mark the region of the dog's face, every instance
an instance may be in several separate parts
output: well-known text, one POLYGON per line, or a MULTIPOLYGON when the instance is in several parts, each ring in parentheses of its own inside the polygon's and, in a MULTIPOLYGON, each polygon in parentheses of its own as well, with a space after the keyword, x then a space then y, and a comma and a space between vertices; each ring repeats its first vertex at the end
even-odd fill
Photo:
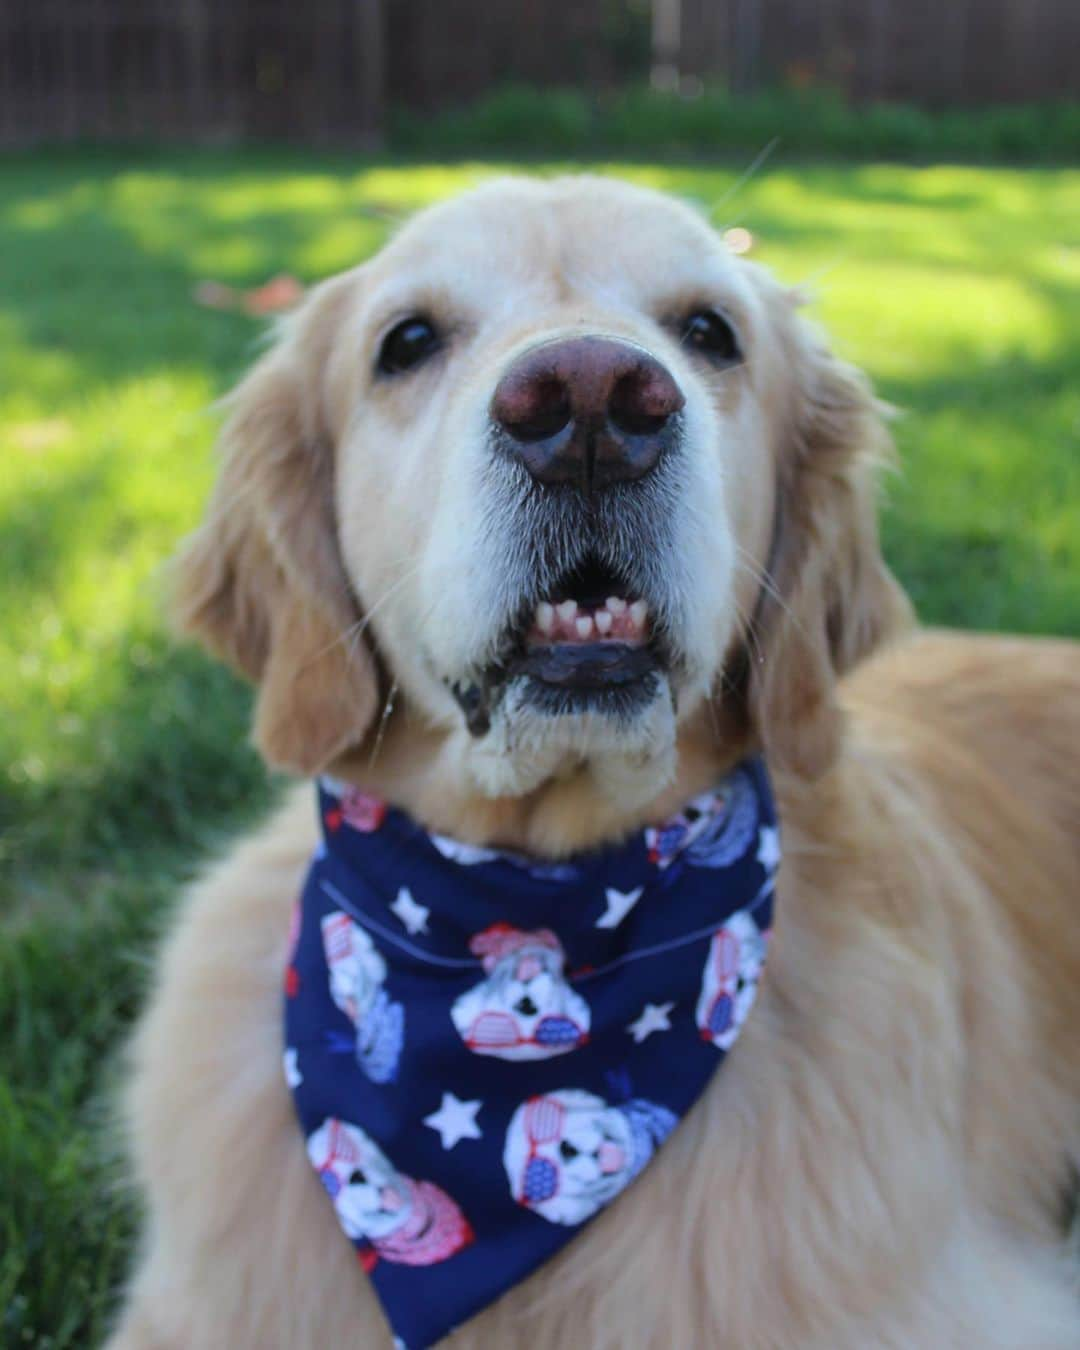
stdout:
POLYGON ((705 698, 755 586, 748 577, 740 588, 737 558, 760 557, 767 548, 774 478, 766 414, 769 400, 745 396, 767 318, 757 287, 690 210, 615 184, 501 185, 473 194, 413 222, 356 282, 345 327, 355 379, 338 454, 336 500, 342 554, 379 646, 409 700, 461 738, 464 760, 482 788, 492 793, 528 791, 576 756, 625 773, 628 760, 664 761, 674 744, 674 723, 705 698))
POLYGON ((701 1037, 725 1051, 731 1048, 752 1005, 765 962, 767 937, 747 913, 735 915, 712 939, 704 970, 701 990, 696 1009, 696 1019, 701 1037))
POLYGON ((741 700, 737 719, 753 725, 765 704, 778 705, 792 759, 821 767, 833 674, 876 640, 890 608, 857 455, 876 435, 872 404, 861 380, 830 357, 797 314, 794 299, 757 267, 734 258, 695 212, 665 197, 609 180, 497 182, 417 217, 372 262, 319 288, 239 391, 227 438, 230 454, 209 526, 190 548, 181 573, 181 617, 262 683, 256 735, 270 758, 310 771, 364 739, 387 693, 442 733, 460 773, 480 794, 520 796, 575 772, 591 775, 599 790, 629 805, 651 797, 673 774, 679 729, 726 686, 741 700))
POLYGON ((516 1112, 509 1128, 504 1161, 515 1198, 551 1222, 576 1225, 597 1212, 628 1184, 633 1170, 634 1144, 627 1116, 591 1093, 569 1088, 530 1100, 516 1112))
POLYGON ((471 1051, 512 1060, 541 1059, 574 1050, 586 1039, 592 1018, 587 1004, 568 984, 563 972, 564 956, 560 947, 521 934, 522 941, 504 953, 485 959, 486 978, 455 1000, 451 1013, 456 1028, 471 1051))
POLYGON ((340 911, 333 911, 321 919, 321 930, 330 978, 330 993, 336 1005, 356 1024, 360 1024, 369 1013, 386 978, 386 964, 365 930, 340 911))
POLYGON ((326 1121, 308 1141, 309 1155, 332 1199, 346 1233, 351 1238, 384 1239, 401 1229, 408 1221, 413 1201, 410 1185, 393 1167, 371 1139, 358 1127, 335 1121, 326 1121))

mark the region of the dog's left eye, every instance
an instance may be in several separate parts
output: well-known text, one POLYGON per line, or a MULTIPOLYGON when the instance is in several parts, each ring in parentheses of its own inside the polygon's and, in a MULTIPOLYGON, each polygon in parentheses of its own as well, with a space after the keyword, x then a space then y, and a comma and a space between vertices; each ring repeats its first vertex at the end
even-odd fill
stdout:
POLYGON ((712 309, 702 309, 692 313, 682 322, 681 339, 684 345, 698 351, 716 363, 726 365, 735 364, 743 358, 736 334, 731 324, 723 315, 712 309))
POLYGON ((380 374, 393 375, 405 372, 417 366, 437 351, 441 344, 438 333, 433 324, 423 316, 415 315, 400 321, 384 338, 378 355, 377 368, 380 374))

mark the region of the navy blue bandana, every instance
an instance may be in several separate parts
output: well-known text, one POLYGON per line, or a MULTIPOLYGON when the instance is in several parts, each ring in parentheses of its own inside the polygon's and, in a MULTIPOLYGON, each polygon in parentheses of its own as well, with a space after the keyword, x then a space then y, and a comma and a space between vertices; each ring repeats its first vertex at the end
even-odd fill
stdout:
POLYGON ((619 846, 549 865, 428 833, 401 812, 346 786, 325 781, 319 790, 324 842, 316 853, 297 909, 286 981, 285 1067, 311 1161, 382 1302, 399 1346, 428 1347, 531 1273, 632 1182, 704 1089, 734 1042, 753 1001, 765 956, 779 853, 776 819, 764 765, 752 759, 669 821, 619 846))

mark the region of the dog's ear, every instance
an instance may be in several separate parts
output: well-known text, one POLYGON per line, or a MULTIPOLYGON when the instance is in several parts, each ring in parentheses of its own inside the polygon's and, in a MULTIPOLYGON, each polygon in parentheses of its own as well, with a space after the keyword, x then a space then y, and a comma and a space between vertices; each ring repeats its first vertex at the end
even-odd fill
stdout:
POLYGON ((777 453, 777 491, 772 552, 750 648, 749 711, 771 763, 806 778, 819 777, 838 753, 841 719, 836 700, 836 679, 910 621, 910 605, 882 560, 878 537, 875 496, 877 472, 892 452, 881 408, 862 373, 833 356, 816 330, 795 314, 790 306, 788 368, 794 378, 791 401, 777 453))
POLYGON ((177 625, 258 684, 253 739, 268 763, 302 773, 314 773, 366 733, 377 703, 377 678, 372 654, 355 632, 360 615, 338 549, 334 499, 334 447, 329 410, 333 344, 349 301, 351 279, 346 276, 316 288, 298 313, 285 322, 276 342, 228 398, 229 415, 221 437, 222 465, 204 523, 187 541, 173 567, 173 609, 177 625))

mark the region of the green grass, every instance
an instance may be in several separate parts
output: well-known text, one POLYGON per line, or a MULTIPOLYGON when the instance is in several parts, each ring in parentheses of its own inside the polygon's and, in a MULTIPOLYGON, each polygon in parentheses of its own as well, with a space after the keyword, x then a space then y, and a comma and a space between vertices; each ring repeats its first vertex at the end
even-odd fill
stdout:
MULTIPOLYGON (((54 1346, 97 1343, 130 1240, 132 1215, 107 1152, 103 1105, 119 1042, 138 1004, 150 943, 180 882, 221 835, 260 809, 271 790, 246 742, 247 692, 194 652, 170 647, 159 622, 159 566, 196 518, 210 480, 214 419, 207 408, 251 358, 256 330, 247 320, 195 308, 188 297, 199 277, 250 285, 283 268, 311 279, 351 263, 380 244, 392 216, 467 186, 497 167, 482 163, 399 165, 275 153, 184 155, 131 157, 55 155, 0 163, 0 880, 0 1344, 54 1346)), ((952 624, 1080 634, 1080 171, 775 164, 730 197, 739 167, 628 165, 626 175, 697 199, 720 225, 743 224, 756 234, 756 253, 791 281, 810 281, 840 350, 870 369, 884 395, 906 411, 895 427, 905 468, 887 484, 886 549, 927 619, 952 624)))

